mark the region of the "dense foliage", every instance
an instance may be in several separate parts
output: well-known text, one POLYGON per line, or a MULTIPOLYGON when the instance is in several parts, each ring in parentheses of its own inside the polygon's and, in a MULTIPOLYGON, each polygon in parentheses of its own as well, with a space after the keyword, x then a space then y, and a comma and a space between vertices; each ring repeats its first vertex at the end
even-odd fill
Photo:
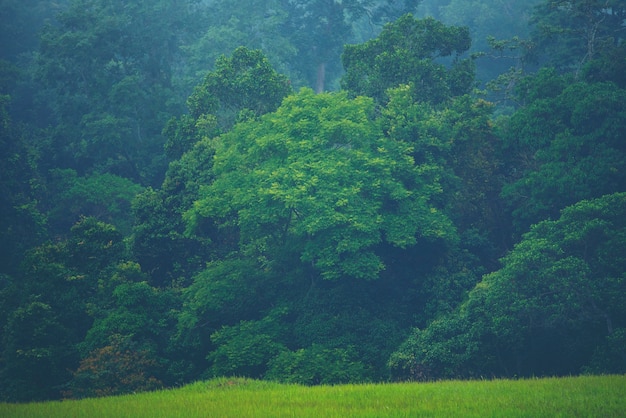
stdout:
POLYGON ((21 401, 111 395, 178 385, 204 378, 232 375, 306 384, 625 372, 626 314, 626 74, 625 12, 620 2, 564 1, 314 1, 162 1, 73 0, 66 2, 2 2, 0 70, 0 400, 21 401))

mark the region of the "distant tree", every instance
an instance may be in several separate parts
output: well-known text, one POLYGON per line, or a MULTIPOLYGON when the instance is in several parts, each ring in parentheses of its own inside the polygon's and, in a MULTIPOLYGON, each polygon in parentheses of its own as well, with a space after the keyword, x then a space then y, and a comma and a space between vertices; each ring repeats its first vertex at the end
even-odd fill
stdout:
POLYGON ((459 59, 469 49, 471 42, 468 27, 449 27, 431 18, 416 19, 410 14, 406 14, 393 23, 388 23, 378 37, 363 44, 346 46, 342 61, 346 72, 341 81, 342 88, 354 95, 368 95, 381 104, 387 101, 386 90, 404 84, 410 84, 416 99, 436 104, 440 103, 452 97, 468 93, 473 86, 474 80, 473 65, 471 59, 459 59), (453 57, 452 63, 448 67, 437 60, 446 57, 453 57))
POLYGON ((0 60, 5 60, 13 62, 17 61, 21 55, 30 53, 36 50, 38 46, 38 34, 47 19, 50 19, 64 7, 66 6, 66 1, 51 2, 40 0, 3 0, 0 18, 2 25, 0 25, 0 37, 3 41, 0 47, 0 60))
POLYGON ((161 179, 166 166, 161 152, 164 141, 161 132, 164 122, 172 115, 182 111, 183 97, 175 88, 176 66, 180 57, 179 45, 198 28, 195 23, 200 14, 194 13, 192 1, 170 2, 159 0, 131 4, 117 0, 78 0, 73 2, 57 16, 56 23, 47 25, 42 32, 40 49, 37 55, 36 74, 41 87, 37 93, 40 102, 48 106, 40 113, 47 116, 37 122, 54 127, 50 131, 50 143, 46 160, 54 167, 71 168, 79 173, 106 172, 129 178, 138 183, 151 184, 161 179))
MULTIPOLYGON (((208 2, 204 2, 206 9, 202 34, 189 44, 184 46, 183 50, 188 58, 190 69, 196 73, 190 80, 192 88, 208 71, 215 70, 214 64, 224 55, 228 55, 241 46, 251 50, 259 50, 268 57, 273 67, 278 69, 282 73, 288 73, 288 66, 296 59, 297 51, 292 41, 294 33, 282 29, 289 18, 282 0, 243 0, 234 5, 230 0, 215 0, 208 2)), ((290 74, 290 78, 295 82, 294 74, 290 74)))
POLYGON ((542 62, 555 66, 563 70, 578 73, 585 63, 595 59, 601 51, 614 48, 623 42, 626 32, 626 26, 623 22, 626 18, 626 6, 621 0, 551 0, 541 2, 536 8, 531 21, 534 25, 533 39, 536 45, 532 52, 535 58, 542 62))
POLYGON ((187 101, 190 115, 185 115, 178 119, 174 118, 169 121, 164 131, 167 137, 166 152, 170 158, 178 158, 196 142, 205 137, 212 137, 229 130, 238 120, 250 117, 257 117, 277 109, 284 97, 293 92, 289 80, 284 76, 276 72, 261 50, 251 50, 244 47, 236 48, 230 57, 222 56, 215 61, 215 69, 207 74, 203 82, 197 86, 187 101))
POLYGON ((132 220, 130 214, 131 203, 135 196, 144 189, 140 186, 127 178, 107 173, 96 173, 80 178, 73 169, 52 169, 49 173, 48 192, 48 221, 50 230, 54 233, 62 235, 83 217, 92 217, 101 221, 115 225, 124 235, 130 232, 132 220))
POLYGON ((505 54, 501 51, 491 51, 490 39, 500 42, 512 41, 509 45, 521 42, 526 45, 530 45, 529 39, 530 27, 529 22, 535 6, 540 0, 424 0, 421 4, 416 15, 421 16, 430 16, 447 25, 468 27, 472 40, 472 45, 468 52, 482 56, 476 61, 477 79, 482 82, 488 82, 511 68, 517 66, 520 57, 524 54, 525 50, 509 51, 505 54))

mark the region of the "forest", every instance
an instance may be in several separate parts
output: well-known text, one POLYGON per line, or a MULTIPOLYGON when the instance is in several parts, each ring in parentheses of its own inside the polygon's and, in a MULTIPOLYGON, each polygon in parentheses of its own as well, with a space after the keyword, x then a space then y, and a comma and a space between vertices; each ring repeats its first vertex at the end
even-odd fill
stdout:
POLYGON ((475 379, 626 373, 626 4, 621 0, 77 0, 0 0, 0 402, 22 402, 115 395, 177 386, 213 377, 234 376, 308 385, 369 382, 475 379))

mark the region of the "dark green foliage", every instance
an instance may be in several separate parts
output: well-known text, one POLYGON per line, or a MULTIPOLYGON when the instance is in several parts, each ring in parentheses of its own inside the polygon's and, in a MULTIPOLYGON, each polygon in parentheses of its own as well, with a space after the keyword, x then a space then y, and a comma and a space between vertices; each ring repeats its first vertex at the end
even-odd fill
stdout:
POLYGON ((73 169, 55 169, 50 173, 49 193, 54 194, 56 203, 50 210, 48 217, 48 221, 52 230, 59 233, 65 231, 81 217, 92 217, 107 223, 115 224, 122 233, 126 234, 130 232, 132 220, 130 216, 131 203, 135 196, 142 191, 142 187, 125 178, 108 173, 91 175, 79 178, 73 169))
POLYGON ((59 317, 50 305, 36 300, 24 304, 10 314, 6 321, 3 334, 3 347, 0 374, 3 383, 3 387, 0 396, 3 400, 24 401, 49 399, 58 397, 60 388, 68 379, 68 366, 72 365, 76 358, 76 354, 72 348, 71 342, 75 341, 71 324, 62 324, 59 317))
POLYGON ((410 84, 415 99, 436 104, 442 102, 451 97, 468 93, 473 86, 474 75, 471 60, 459 60, 459 56, 468 50, 471 42, 467 28, 447 26, 431 18, 416 19, 409 13, 386 26, 377 38, 360 45, 347 45, 342 60, 346 73, 342 79, 341 87, 355 95, 368 95, 381 104, 387 101, 386 90, 404 84, 410 84), (450 56, 454 58, 452 65, 448 67, 436 60, 450 56))
POLYGON ((611 83, 570 83, 571 79, 566 76, 559 76, 549 71, 542 71, 521 86, 527 87, 522 96, 530 103, 511 117, 506 127, 505 143, 513 172, 512 182, 503 189, 503 195, 510 205, 519 231, 523 231, 531 224, 547 218, 555 219, 561 209, 578 201, 623 190, 626 183, 625 170, 626 156, 623 138, 626 133, 626 92, 611 83))
POLYGON ((24 400, 37 399, 48 399, 58 397, 63 385, 71 379, 68 373, 77 365, 78 359, 77 345, 85 336, 92 322, 88 314, 91 305, 99 301, 100 279, 107 276, 107 271, 125 255, 121 234, 112 226, 99 222, 93 218, 84 218, 73 226, 68 240, 38 246, 27 253, 20 272, 19 281, 14 280, 12 286, 2 290, 12 292, 16 300, 11 303, 16 307, 3 322, 2 349, 0 373, 7 386, 3 385, 1 396, 6 399, 24 400))
POLYGON ((3 95, 0 90, 0 194, 0 260, 0 273, 16 273, 21 259, 24 253, 29 247, 39 244, 44 239, 46 230, 46 219, 37 201, 37 194, 42 182, 38 172, 38 165, 40 157, 37 149, 33 144, 35 135, 26 127, 14 122, 9 113, 11 101, 10 96, 3 95))
MULTIPOLYGON (((24 41, 1 47, 0 94, 0 400, 21 401, 112 395, 179 385, 212 376, 237 375, 311 385, 408 379, 418 380, 625 372, 626 265, 625 122, 623 7, 616 2, 498 1, 251 1, 77 0, 53 4, 26 0, 22 8, 8 0, 0 13, 1 36, 24 41), (475 87, 473 61, 465 54, 479 50, 485 41, 470 42, 470 33, 488 35, 496 55, 519 64, 498 79, 511 108, 487 102, 475 87), (526 13, 535 2, 550 13, 538 15, 537 28, 549 28, 550 38, 523 39, 526 13), (526 74, 529 57, 519 50, 553 58, 557 68, 526 74), (339 87, 341 45, 352 42, 343 53, 345 91, 316 94, 310 87, 294 92, 290 84, 315 86, 318 93, 339 87), (419 4, 446 23, 411 16, 419 4), (37 40, 33 31, 58 9, 37 40)), ((502 64, 488 69, 496 76, 506 70, 502 64)))
POLYGON ((584 64, 613 49, 623 41, 626 30, 624 23, 626 15, 626 7, 621 0, 559 0, 557 1, 543 1, 536 6, 532 20, 534 27, 533 40, 537 46, 532 51, 534 58, 563 70, 578 72, 584 64))
POLYGON ((309 348, 283 352, 274 358, 269 364, 269 369, 264 378, 271 380, 275 380, 286 383, 313 385, 322 384, 336 384, 367 381, 366 367, 361 363, 353 350, 336 348, 331 350, 320 345, 314 344, 309 348))
POLYGON ((175 60, 180 59, 178 46, 188 34, 192 34, 197 27, 189 2, 153 1, 130 5, 118 0, 78 0, 73 2, 57 16, 57 24, 45 26, 42 34, 40 50, 35 63, 41 86, 38 96, 47 105, 44 109, 49 118, 39 122, 56 125, 51 133, 50 157, 57 167, 72 168, 81 173, 108 172, 129 178, 138 183, 153 184, 160 179, 165 168, 161 151, 164 141, 160 134, 165 121, 174 113, 180 111, 183 97, 173 89, 175 60))
POLYGON ((623 371, 623 359, 615 352, 617 341, 621 341, 626 311, 623 295, 626 290, 625 262, 626 198, 625 193, 616 193, 594 200, 586 200, 564 209, 559 220, 541 222, 532 228, 510 254, 502 259, 502 269, 487 275, 469 294, 469 298, 456 312, 434 321, 424 331, 417 330, 391 359, 390 366, 399 377, 422 379, 494 375, 498 376, 566 374, 586 367, 590 370, 615 373, 623 371))
POLYGON ((229 129, 239 117, 239 112, 246 110, 251 111, 253 115, 258 116, 275 110, 286 96, 292 91, 288 79, 283 75, 277 73, 260 50, 249 50, 241 46, 235 50, 230 58, 223 56, 218 59, 215 64, 215 69, 206 76, 204 83, 197 87, 187 102, 191 116, 198 118, 203 115, 216 113, 219 120, 218 126, 225 130, 229 129))

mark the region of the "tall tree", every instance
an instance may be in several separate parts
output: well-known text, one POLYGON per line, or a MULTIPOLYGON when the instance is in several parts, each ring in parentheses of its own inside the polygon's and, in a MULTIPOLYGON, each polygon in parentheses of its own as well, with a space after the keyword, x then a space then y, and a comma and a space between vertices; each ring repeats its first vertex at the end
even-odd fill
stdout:
POLYGON ((468 29, 461 27, 449 27, 431 18, 420 20, 407 13, 396 21, 386 25, 378 37, 363 44, 347 46, 341 60, 346 71, 341 82, 342 87, 354 95, 367 95, 382 103, 387 101, 386 90, 404 84, 410 84, 416 99, 433 103, 440 103, 451 97, 468 93, 473 86, 474 80, 473 63, 468 59, 460 59, 461 55, 469 49, 471 42, 468 29), (454 56, 453 63, 449 67, 437 61, 440 58, 454 56))
POLYGON ((295 0, 282 0, 283 8, 287 11, 289 18, 285 25, 285 30, 292 35, 294 44, 298 51, 297 58, 293 65, 294 69, 303 75, 309 86, 314 87, 316 92, 334 88, 329 81, 334 81, 341 73, 340 58, 344 45, 349 42, 354 42, 355 24, 364 19, 375 25, 394 20, 402 14, 413 11, 420 1, 410 0, 399 1, 391 0, 376 1, 366 0, 317 0, 313 1, 295 0))
POLYGON ((303 90, 298 95, 287 98, 277 112, 262 117, 260 121, 240 124, 217 141, 214 170, 216 180, 203 188, 199 198, 185 215, 191 233, 203 218, 213 218, 220 226, 236 226, 240 235, 240 251, 248 256, 272 258, 275 251, 285 248, 297 249, 302 260, 314 266, 324 278, 338 278, 345 275, 373 279, 384 267, 374 248, 383 241, 401 247, 413 245, 417 240, 451 239, 456 235, 448 219, 430 202, 438 187, 436 180, 427 175, 429 167, 414 166, 407 146, 385 139, 373 117, 373 102, 365 97, 349 101, 344 94, 315 96, 311 90, 303 90))
POLYGON ((568 71, 578 72, 585 63, 594 59, 602 49, 609 49, 618 46, 623 40, 626 34, 626 5, 620 0, 552 0, 541 2, 535 10, 532 21, 535 25, 533 38, 537 46, 532 52, 536 54, 535 58, 568 71))

